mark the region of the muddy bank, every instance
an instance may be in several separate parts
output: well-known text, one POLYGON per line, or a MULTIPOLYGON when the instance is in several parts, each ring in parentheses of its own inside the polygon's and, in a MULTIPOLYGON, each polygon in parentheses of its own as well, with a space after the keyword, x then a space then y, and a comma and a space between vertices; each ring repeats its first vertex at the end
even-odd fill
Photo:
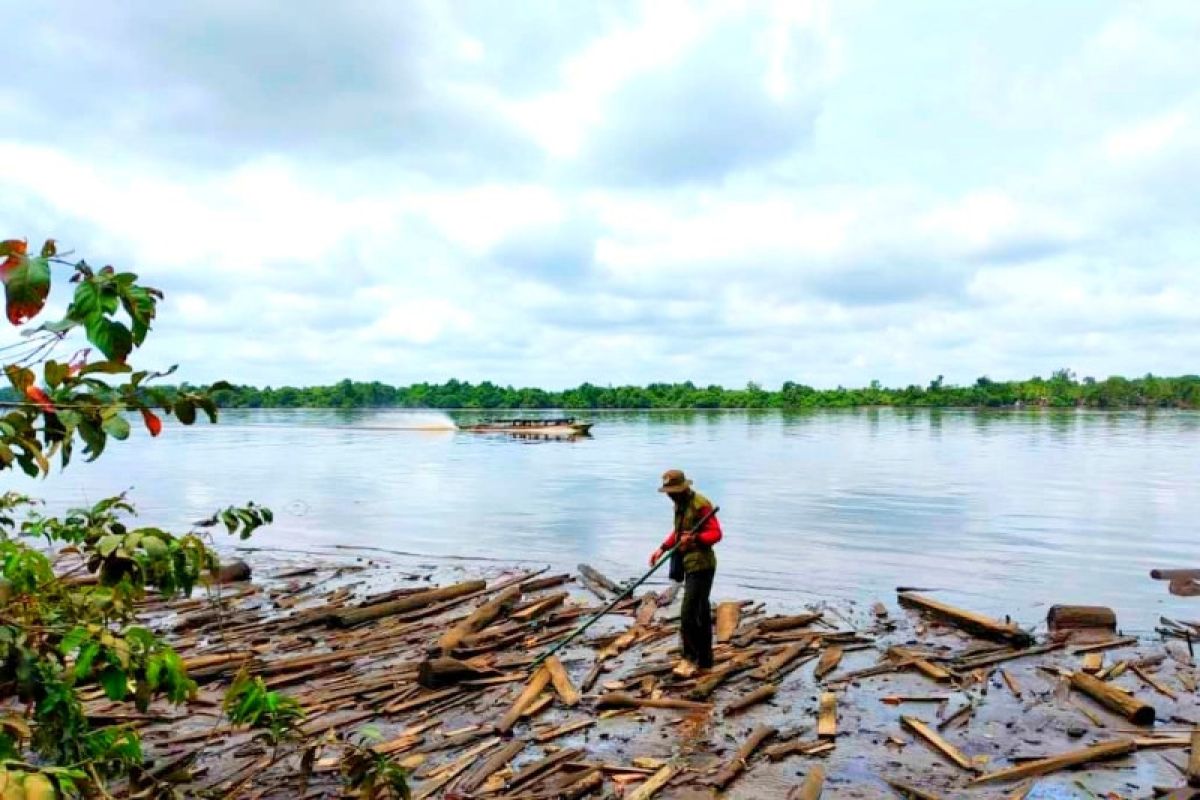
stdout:
MULTIPOLYGON (((562 670, 532 669, 535 658, 602 605, 611 592, 578 574, 553 576, 526 565, 510 568, 484 562, 450 563, 372 554, 307 562, 293 554, 250 553, 253 581, 221 586, 219 604, 205 597, 146 606, 146 618, 174 642, 202 689, 187 711, 164 707, 137 721, 155 768, 189 773, 188 791, 252 797, 337 797, 340 750, 319 748, 311 778, 302 778, 300 752, 274 749, 223 723, 219 703, 223 690, 244 665, 306 707, 305 732, 313 737, 370 737, 374 747, 408 766, 415 797, 545 797, 574 796, 783 798, 821 783, 825 797, 896 797, 903 784, 934 797, 1006 797, 1027 788, 1029 798, 1101 795, 1148 798, 1155 788, 1185 785, 1191 729, 1200 721, 1194 668, 1185 642, 1123 638, 1118 631, 1100 631, 1083 640, 1053 640, 1043 631, 1034 641, 901 605, 895 592, 881 592, 876 606, 831 602, 790 607, 763 606, 748 598, 722 598, 716 668, 706 676, 675 676, 677 600, 663 582, 628 600, 559 655, 562 670), (1005 779, 1002 770, 1100 745, 1105 759, 1030 779, 1005 779), (423 662, 449 655, 473 670, 429 689, 420 683, 423 662), (1143 724, 1146 714, 1121 707, 1152 707, 1155 723, 1143 724)), ((103 715, 105 701, 95 700, 92 713, 103 715)))

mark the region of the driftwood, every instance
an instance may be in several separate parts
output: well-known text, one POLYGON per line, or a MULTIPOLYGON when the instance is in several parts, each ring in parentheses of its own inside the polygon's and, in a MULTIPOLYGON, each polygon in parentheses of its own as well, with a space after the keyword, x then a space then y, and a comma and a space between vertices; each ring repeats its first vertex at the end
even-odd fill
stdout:
POLYGON ((522 714, 537 698, 550 682, 551 676, 544 664, 534 672, 525 688, 509 710, 494 727, 498 733, 507 733, 520 718, 522 714))
POLYGON ((836 748, 832 742, 821 740, 814 741, 789 741, 766 748, 764 752, 768 759, 774 762, 793 755, 814 755, 826 753, 836 748))
POLYGON ((759 633, 767 633, 784 631, 806 626, 822 618, 822 613, 807 613, 799 615, 770 618, 757 623, 755 627, 759 633))
POLYGON ((479 680, 498 675, 495 670, 478 668, 467 663, 456 659, 444 657, 426 660, 420 664, 417 681, 421 686, 431 689, 437 689, 457 684, 467 680, 479 680))
POLYGON ((1049 644, 1001 653, 982 655, 977 657, 957 660, 953 663, 954 669, 961 671, 968 671, 984 667, 1054 651, 1063 648, 1064 643, 1052 643, 1049 644))
POLYGON ((899 602, 904 605, 915 608, 938 617, 974 634, 987 638, 1006 642, 1023 647, 1033 643, 1033 636, 1014 624, 1002 622, 978 613, 966 610, 911 592, 901 592, 898 596, 899 602))
POLYGON ((536 618, 565 602, 569 597, 568 592, 560 592, 552 595, 527 602, 515 609, 506 617, 510 620, 527 621, 536 618))
POLYGON ((887 779, 886 782, 890 787, 907 800, 941 800, 938 796, 924 790, 903 782, 895 780, 887 779))
POLYGON ((1083 692, 1100 704, 1139 725, 1149 725, 1154 723, 1157 714, 1154 708, 1132 696, 1126 694, 1114 686, 1077 670, 1070 675, 1071 686, 1083 692))
POLYGON ((934 749, 961 768, 972 772, 976 771, 971 761, 959 750, 944 739, 924 722, 914 717, 908 716, 901 716, 901 724, 910 730, 934 749))
POLYGON ((245 561, 235 560, 227 563, 221 564, 215 575, 210 573, 208 577, 212 583, 221 584, 249 581, 252 576, 252 569, 245 561))
POLYGON ((1116 615, 1110 608, 1099 606, 1085 606, 1055 605, 1050 608, 1047 615, 1047 623, 1051 634, 1063 631, 1070 631, 1084 629, 1092 630, 1099 629, 1115 632, 1117 624, 1116 615))
POLYGON ((551 656, 543 663, 549 673, 551 681, 557 694, 564 705, 571 706, 578 704, 580 697, 580 693, 573 685, 568 674, 557 656, 551 656))
POLYGON ((507 744, 498 751, 490 756, 482 763, 460 780, 455 789, 458 793, 470 795, 491 775, 501 769, 520 753, 525 747, 525 743, 521 741, 514 741, 507 744))
POLYGON ((582 583, 602 600, 607 600, 609 594, 616 595, 622 591, 621 587, 593 568, 586 564, 579 564, 578 569, 580 573, 582 583))
POLYGON ((805 652, 808 648, 808 642, 798 642, 786 646, 775 655, 767 659, 761 666, 750 673, 751 677, 760 680, 767 680, 777 672, 805 652))
POLYGON ((566 748, 523 767, 509 778, 505 783, 504 789, 509 792, 519 789, 535 779, 539 778, 552 771, 563 763, 570 761, 582 755, 584 751, 577 749, 566 748))
POLYGON ((518 586, 523 594, 531 594, 535 592, 567 583, 571 580, 571 576, 567 574, 559 574, 542 578, 537 578, 521 582, 518 586))
POLYGON ((674 777, 678 769, 670 764, 663 767, 644 783, 628 796, 627 800, 649 800, 674 777))
POLYGON ((802 785, 791 790, 787 796, 787 800, 820 800, 823 790, 825 775, 823 766, 814 765, 808 772, 802 785))
POLYGON ((724 643, 730 641, 738 626, 740 619, 741 603, 736 601, 726 601, 718 604, 715 613, 716 632, 714 640, 718 643, 724 643))
POLYGON ((613 691, 600 696, 595 700, 596 709, 616 709, 649 708, 669 709, 695 711, 708 711, 712 708, 711 704, 690 701, 667 697, 657 698, 643 698, 619 691, 613 691))
POLYGON ((724 789, 746 769, 748 761, 764 742, 776 735, 778 729, 768 726, 759 726, 754 729, 729 764, 724 767, 712 780, 712 784, 720 789, 724 789))
POLYGON ((1100 760, 1122 756, 1134 752, 1136 745, 1132 739, 1123 739, 1103 743, 1089 747, 1034 761, 983 775, 972 781, 972 785, 977 784, 1019 779, 1047 774, 1066 768, 1100 760))
POLYGON ((440 637, 438 646, 443 655, 448 655, 467 637, 489 624, 506 609, 511 607, 521 595, 520 586, 512 586, 500 593, 497 597, 482 605, 440 637))
POLYGON ((825 647, 814 670, 814 677, 819 680, 832 671, 837 667, 841 660, 843 655, 843 650, 835 646, 825 647))
POLYGON ((1200 729, 1196 729, 1191 733, 1190 740, 1190 749, 1186 772, 1189 786, 1196 787, 1200 787, 1200 729))
POLYGON ((342 627, 347 627, 428 606, 441 601, 454 599, 486 589, 486 582, 479 580, 474 580, 409 595, 389 602, 362 607, 335 611, 328 617, 330 624, 342 627))
POLYGON ((817 731, 819 738, 831 738, 837 736, 836 694, 832 692, 826 692, 821 695, 819 703, 817 731))
POLYGON ((1087 645, 1079 646, 1072 648, 1071 654, 1080 654, 1100 651, 1104 650, 1136 645, 1138 641, 1136 637, 1124 637, 1087 645))
POLYGON ((724 708, 724 715, 731 715, 737 713, 758 703, 766 701, 775 696, 778 688, 772 684, 767 684, 737 698, 732 701, 724 708))

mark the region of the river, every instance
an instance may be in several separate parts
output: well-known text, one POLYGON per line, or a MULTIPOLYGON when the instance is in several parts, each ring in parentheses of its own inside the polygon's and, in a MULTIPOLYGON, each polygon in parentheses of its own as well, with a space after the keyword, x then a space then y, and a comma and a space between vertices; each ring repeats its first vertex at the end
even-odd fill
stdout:
POLYGON ((655 491, 663 469, 682 467, 720 507, 726 538, 718 547, 720 566, 714 596, 753 596, 794 607, 831 598, 892 601, 897 585, 946 590, 944 598, 1035 627, 1053 603, 1110 604, 1126 632, 1148 633, 1160 615, 1200 619, 1200 599, 1175 598, 1147 574, 1152 567, 1200 567, 1196 528, 1200 517, 1200 414, 1184 412, 1078 412, 864 409, 810 412, 600 412, 580 416, 596 422, 594 437, 570 442, 532 442, 442 430, 412 430, 439 417, 394 410, 334 411, 312 410, 227 411, 218 425, 169 426, 157 441, 140 429, 128 442, 115 442, 96 464, 79 463, 41 482, 6 476, 12 488, 44 496, 55 510, 130 488, 145 523, 178 529, 224 505, 254 500, 276 510, 276 524, 255 535, 251 545, 320 553, 341 545, 402 551, 397 560, 453 556, 549 564, 567 570, 583 560, 619 579, 637 574, 670 526, 670 504, 655 491))

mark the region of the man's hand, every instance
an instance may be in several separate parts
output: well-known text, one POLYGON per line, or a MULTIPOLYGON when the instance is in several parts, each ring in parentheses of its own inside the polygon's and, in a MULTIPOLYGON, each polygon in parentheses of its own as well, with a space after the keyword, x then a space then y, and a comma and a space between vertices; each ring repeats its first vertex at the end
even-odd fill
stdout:
POLYGON ((658 548, 651 556, 649 562, 650 566, 653 566, 658 563, 663 554, 662 548, 658 548))

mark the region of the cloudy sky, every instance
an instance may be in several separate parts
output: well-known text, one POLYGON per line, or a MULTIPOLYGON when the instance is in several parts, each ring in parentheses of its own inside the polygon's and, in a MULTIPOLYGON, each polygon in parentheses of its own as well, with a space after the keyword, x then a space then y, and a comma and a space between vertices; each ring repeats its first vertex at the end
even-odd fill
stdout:
POLYGON ((280 385, 371 378, 397 383, 458 378, 547 386, 693 379, 699 382, 830 385, 1021 377, 1065 367, 1091 375, 1197 372, 1200 349, 1200 2, 899 2, 856 0, 693 4, 469 1, 36 3, 0 0, 10 52, 0 82, 0 233, 37 240, 51 235, 91 260, 131 268, 168 294, 146 364, 184 363, 183 377, 280 385))

